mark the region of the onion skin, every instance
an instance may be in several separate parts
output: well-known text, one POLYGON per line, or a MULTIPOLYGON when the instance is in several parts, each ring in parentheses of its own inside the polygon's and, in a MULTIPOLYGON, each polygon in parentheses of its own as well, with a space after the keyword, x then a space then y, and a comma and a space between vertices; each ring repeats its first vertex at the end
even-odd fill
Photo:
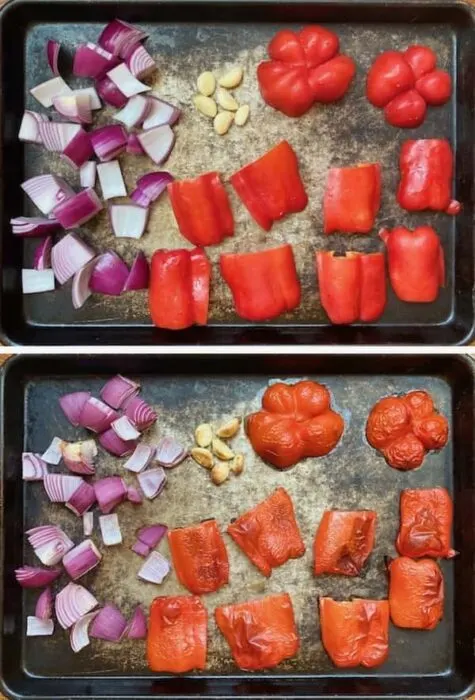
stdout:
POLYGON ((82 391, 65 394, 61 398, 60 396, 59 403, 61 408, 66 417, 71 424, 76 427, 80 425, 80 416, 85 403, 91 396, 91 392, 82 391))
POLYGON ((38 598, 35 609, 35 617, 42 619, 47 619, 51 618, 54 598, 50 586, 42 592, 38 598))
POLYGON ((148 289, 150 276, 150 270, 148 262, 143 252, 141 250, 137 255, 132 264, 129 275, 124 285, 123 292, 148 289))
POLYGON ((90 629, 90 636, 99 639, 111 642, 119 642, 124 634, 127 626, 127 622, 122 614, 116 606, 108 603, 104 608, 101 609, 95 618, 90 629))
POLYGON ((62 573, 62 569, 58 568, 48 568, 25 566, 15 570, 15 576, 18 583, 24 588, 42 588, 49 585, 59 577, 62 573))
POLYGON ((137 606, 133 614, 128 628, 127 635, 128 639, 142 639, 146 638, 147 634, 147 620, 141 606, 137 606))
POLYGON ((127 97, 122 93, 114 82, 106 75, 100 80, 96 84, 97 91, 100 97, 109 105, 118 108, 122 108, 127 102, 127 97))
POLYGON ((109 514, 115 507, 126 499, 127 495, 127 487, 123 479, 118 476, 110 476, 96 481, 93 486, 100 509, 103 514, 109 514))
POLYGON ((92 273, 89 284, 91 291, 118 297, 122 292, 126 281, 129 275, 129 269, 123 260, 114 251, 108 251, 99 257, 92 273))
POLYGON ((140 385, 133 381, 119 374, 107 381, 103 388, 101 389, 100 394, 102 400, 114 409, 120 409, 126 401, 137 394, 140 389, 140 385))

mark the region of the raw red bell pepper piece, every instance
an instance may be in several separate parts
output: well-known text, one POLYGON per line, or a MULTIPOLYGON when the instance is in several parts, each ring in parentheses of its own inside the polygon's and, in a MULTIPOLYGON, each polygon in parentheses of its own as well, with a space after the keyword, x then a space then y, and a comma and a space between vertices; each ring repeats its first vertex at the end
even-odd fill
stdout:
POLYGON ((276 248, 251 253, 237 254, 222 254, 220 258, 220 267, 223 278, 230 288, 232 293, 237 314, 242 318, 253 321, 262 321, 274 318, 287 311, 294 309, 300 304, 301 290, 291 245, 287 244, 276 248))
POLYGON ((387 600, 379 600, 359 599, 339 602, 327 597, 321 597, 319 601, 320 627, 323 645, 334 665, 340 668, 352 668, 360 665, 370 668, 380 665, 387 660, 389 648, 389 604, 387 600))
POLYGON ((444 600, 444 581, 442 573, 437 563, 430 559, 421 559, 416 561, 407 557, 398 557, 389 562, 388 568, 389 576, 389 602, 391 619, 394 625, 403 628, 430 630, 435 628, 443 616, 444 600))
POLYGON ((239 668, 243 670, 259 670, 276 667, 281 661, 294 657, 300 647, 300 642, 295 622, 292 603, 288 593, 284 593, 233 605, 228 605, 216 608, 215 613, 216 623, 229 644, 234 659, 239 668))
POLYGON ((347 91, 356 71, 355 63, 350 57, 339 53, 339 40, 336 34, 318 25, 309 25, 297 33, 287 29, 277 32, 269 44, 268 51, 271 60, 260 63, 256 72, 262 97, 269 105, 291 117, 300 117, 316 102, 327 103, 341 99, 347 91))
POLYGON ((457 553, 450 547, 453 512, 452 500, 447 490, 441 487, 429 489, 407 489, 402 491, 400 501, 400 515, 401 521, 396 543, 396 548, 401 555, 413 558, 428 557, 437 557, 452 558, 457 553))
POLYGON ((181 233, 188 241, 197 246, 203 246, 221 243, 226 238, 234 235, 234 222, 228 196, 217 172, 210 172, 188 180, 175 180, 169 184, 167 188, 174 213, 181 233))
POLYGON ((324 233, 329 234, 334 232, 355 233, 370 233, 380 206, 381 184, 381 171, 379 163, 373 164, 359 164, 353 167, 337 168, 331 168, 328 175, 324 198, 323 210, 324 216, 324 233))
POLYGON ((268 152, 231 176, 230 181, 239 196, 252 216, 260 226, 266 230, 270 230, 273 223, 288 214, 302 211, 306 207, 308 200, 299 172, 297 157, 290 144, 286 141, 282 141, 268 152))
POLYGON ((321 303, 332 323, 337 324, 350 324, 358 321, 371 322, 379 318, 384 310, 386 302, 386 290, 385 263, 383 253, 375 253, 363 254, 356 252, 350 252, 343 256, 337 256, 331 251, 317 251, 316 256, 316 264, 318 284, 321 303))
POLYGON ((211 519, 197 525, 169 530, 168 539, 170 549, 176 574, 180 582, 192 593, 199 594, 213 592, 229 582, 229 563, 225 545, 215 519, 211 519))
POLYGON ((377 514, 373 511, 343 511, 333 510, 324 512, 322 519, 317 529, 314 542, 314 575, 327 574, 338 574, 350 576, 359 576, 373 548, 377 514))
POLYGON ((150 609, 147 640, 147 655, 149 668, 155 672, 163 672, 182 673, 193 670, 203 670, 206 664, 207 646, 207 611, 197 596, 164 596, 155 598, 150 609))
POLYGON ((194 324, 204 325, 207 321, 211 272, 211 265, 204 251, 199 248, 191 250, 180 249, 172 250, 157 250, 152 256, 149 292, 149 309, 154 324, 159 327, 173 330, 186 328, 194 324))
POLYGON ((440 288, 444 286, 445 280, 445 269, 444 252, 439 237, 431 226, 421 226, 412 231, 404 227, 400 226, 392 230, 382 229, 379 234, 387 248, 389 275, 392 287, 397 297, 406 302, 428 303, 432 302, 437 298, 440 288))
POLYGON ((460 203, 451 199, 453 167, 453 156, 451 147, 448 141, 444 139, 421 139, 419 140, 409 140, 404 143, 401 150, 399 163, 401 177, 397 193, 397 200, 401 207, 409 211, 421 211, 426 210, 441 211, 453 215, 460 212, 460 203))

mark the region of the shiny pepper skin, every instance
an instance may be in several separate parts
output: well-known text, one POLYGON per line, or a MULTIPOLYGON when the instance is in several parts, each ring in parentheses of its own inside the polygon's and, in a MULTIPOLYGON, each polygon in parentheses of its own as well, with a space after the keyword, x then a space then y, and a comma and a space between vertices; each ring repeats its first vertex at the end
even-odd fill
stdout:
POLYGON ((389 581, 389 602, 391 619, 394 625, 403 628, 427 630, 433 630, 442 618, 444 605, 444 580, 439 565, 432 559, 420 559, 416 561, 407 557, 399 557, 392 560, 388 565, 389 581))

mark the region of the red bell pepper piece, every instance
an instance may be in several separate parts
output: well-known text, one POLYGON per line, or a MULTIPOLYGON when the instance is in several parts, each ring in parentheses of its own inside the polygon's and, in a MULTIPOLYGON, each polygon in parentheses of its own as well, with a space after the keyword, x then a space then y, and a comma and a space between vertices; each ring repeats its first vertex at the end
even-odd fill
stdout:
POLYGON ((419 211, 426 210, 443 211, 448 214, 458 214, 461 205, 455 200, 451 200, 452 179, 453 171, 453 156, 451 147, 448 141, 444 139, 407 140, 402 147, 399 160, 401 177, 397 193, 397 200, 401 207, 409 211, 419 211))
POLYGON ((317 276, 321 303, 332 323, 337 324, 347 324, 359 321, 366 322, 372 322, 379 318, 384 311, 386 300, 385 262, 383 253, 362 254, 357 252, 350 252, 343 256, 336 256, 332 251, 317 251, 316 256, 317 276))
POLYGON ((222 254, 220 258, 220 265, 222 276, 230 288, 232 293, 237 314, 242 318, 252 321, 262 321, 274 318, 285 312, 293 309, 300 304, 301 290, 291 245, 286 244, 275 248, 251 253, 239 254, 222 254))
POLYGON ((398 557, 390 561, 388 568, 389 576, 389 602, 391 621, 398 627, 412 629, 431 630, 435 628, 443 616, 444 606, 444 581, 442 571, 436 562, 430 559, 421 559, 416 561, 407 557, 398 557))
POLYGON ((314 575, 327 574, 337 574, 349 576, 359 576, 373 548, 377 515, 375 511, 347 511, 332 510, 325 511, 316 532, 313 549, 314 555, 314 575))
POLYGON ((184 237, 196 246, 203 246, 221 243, 226 238, 234 235, 234 222, 228 196, 217 172, 210 172, 193 179, 185 180, 175 180, 169 184, 167 188, 172 206, 180 231, 184 237))
POLYGON ((400 516, 401 522, 396 544, 396 548, 401 555, 413 558, 428 557, 437 557, 452 558, 457 554, 451 547, 451 534, 453 514, 453 506, 451 496, 445 488, 438 487, 430 489, 406 489, 401 492, 400 503, 400 516))
POLYGON ((431 226, 421 226, 412 231, 404 227, 400 226, 392 230, 382 229, 379 234, 387 246, 389 275, 392 287, 397 297, 403 301, 410 302, 432 302, 437 298, 440 287, 444 287, 445 275, 445 269, 444 252, 439 237, 431 226))
POLYGON ((329 172, 324 197, 324 233, 329 234, 334 232, 357 233, 369 233, 373 227, 375 218, 380 206, 381 180, 381 170, 379 164, 359 164, 353 167, 337 168, 331 168, 329 172))
POLYGON ((270 230, 274 221, 283 218, 286 214, 299 212, 306 208, 308 200, 299 172, 297 158, 290 144, 286 141, 282 141, 260 158, 239 170, 230 179, 231 183, 239 196, 257 223, 266 230, 270 230))
POLYGON ((309 25, 299 32, 284 30, 278 31, 269 44, 268 49, 270 60, 260 63, 256 72, 262 97, 269 105, 291 117, 300 117, 316 102, 328 103, 341 99, 347 91, 356 71, 354 61, 346 55, 339 54, 339 40, 336 34, 318 25, 309 25))
POLYGON ((173 250, 157 250, 152 256, 149 295, 149 307, 152 320, 156 326, 173 330, 186 328, 194 324, 204 325, 207 321, 209 297, 209 288, 211 276, 211 265, 204 251, 198 247, 192 250, 179 249, 173 250))

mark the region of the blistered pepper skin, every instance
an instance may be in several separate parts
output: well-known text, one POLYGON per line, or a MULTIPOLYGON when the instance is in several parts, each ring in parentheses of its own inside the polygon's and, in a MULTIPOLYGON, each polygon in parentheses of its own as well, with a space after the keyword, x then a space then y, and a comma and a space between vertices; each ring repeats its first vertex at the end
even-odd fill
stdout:
POLYGON ((390 614, 393 624, 401 628, 428 630, 434 629, 443 617, 444 601, 444 582, 442 573, 437 563, 430 559, 422 559, 416 560, 406 557, 399 557, 392 560, 388 565, 389 581, 389 596, 390 614))
POLYGON ((446 488, 438 488, 428 489, 407 489, 402 491, 400 499, 400 527, 396 542, 396 547, 400 555, 415 559, 423 557, 431 557, 452 558, 456 553, 450 545, 453 514, 452 500, 446 488))
POLYGON ((374 546, 376 515, 375 511, 338 511, 325 511, 316 533, 314 543, 314 575, 327 574, 337 574, 351 576, 359 576, 374 546))

